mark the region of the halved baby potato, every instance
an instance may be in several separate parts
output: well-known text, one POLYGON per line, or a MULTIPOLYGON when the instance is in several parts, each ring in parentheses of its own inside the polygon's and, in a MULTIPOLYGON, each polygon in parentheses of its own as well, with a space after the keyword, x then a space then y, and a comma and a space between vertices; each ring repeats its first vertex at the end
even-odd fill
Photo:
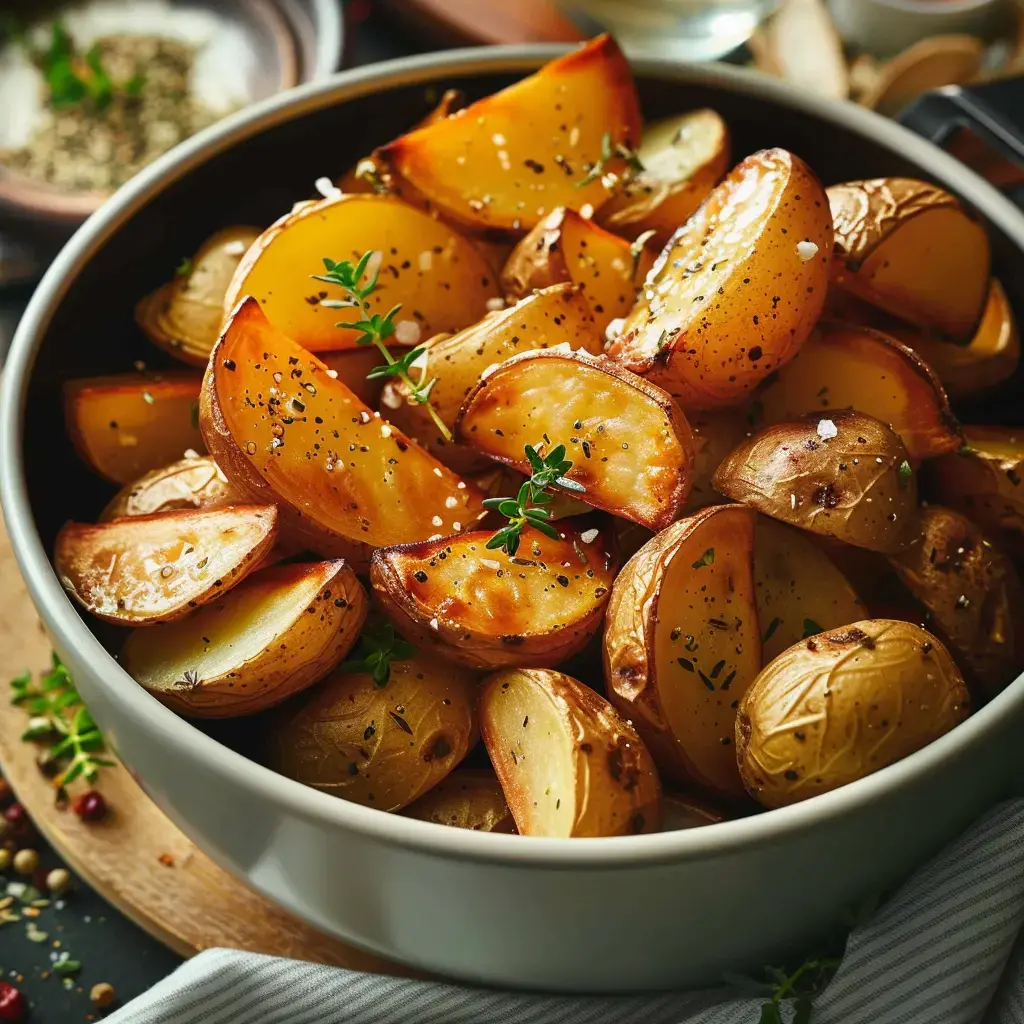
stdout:
POLYGON ((212 454, 232 484, 251 499, 279 505, 284 536, 326 557, 347 557, 355 569, 365 568, 372 548, 458 531, 474 523, 482 511, 480 494, 368 408, 316 358, 273 327, 251 297, 240 305, 215 348, 203 387, 200 420, 212 454))
POLYGON ((104 522, 124 517, 154 514, 185 509, 206 509, 242 503, 242 499, 210 456, 190 456, 158 469, 152 470, 119 491, 102 512, 99 521, 104 522))
POLYGON ((495 673, 484 682, 480 695, 481 733, 520 834, 564 838, 627 835, 658 831, 661 819, 661 788, 653 760, 630 722, 600 695, 568 675, 550 670, 514 668, 495 673))
POLYGON ((219 335, 223 316, 225 294, 244 255, 260 235, 258 227, 232 226, 219 231, 205 241, 196 254, 174 278, 140 301, 136 307, 135 318, 140 327, 155 344, 190 365, 204 366, 219 335))
POLYGON ((229 593, 186 618, 131 633, 119 656, 125 670, 151 693, 178 713, 205 718, 241 716, 266 710, 318 681, 338 664, 355 643, 367 614, 367 596, 351 569, 341 560, 276 566, 256 571, 229 593))
POLYGON ((904 178, 882 178, 837 184, 827 190, 835 228, 835 257, 832 270, 836 285, 905 321, 957 342, 968 343, 978 325, 988 293, 990 270, 990 248, 985 228, 953 195, 930 183, 904 178))
POLYGON ((478 532, 377 550, 371 562, 370 580, 378 601, 403 636, 445 659, 474 668, 552 666, 579 652, 599 629, 618 562, 607 536, 595 527, 581 532, 561 522, 557 540, 527 527, 515 557, 500 549, 488 549, 491 532, 478 532))
POLYGON ((653 230, 653 240, 659 248, 664 247, 675 233, 697 209, 731 165, 731 146, 727 125, 715 111, 705 108, 657 121, 644 128, 638 152, 643 170, 625 180, 619 192, 600 208, 598 219, 607 228, 631 237, 653 230))
POLYGON ((958 450, 964 441, 941 383, 931 368, 911 349, 880 332, 861 326, 825 321, 819 325, 797 355, 758 396, 765 423, 770 424, 791 420, 809 413, 828 415, 831 410, 851 408, 890 425, 902 440, 913 462, 958 450))
POLYGON ((732 744, 736 705, 761 668, 761 647, 753 570, 754 512, 739 504, 706 508, 675 523, 651 539, 622 569, 615 581, 607 611, 604 641, 604 671, 610 699, 638 729, 664 777, 683 785, 695 785, 730 798, 744 795, 732 744))
POLYGON ((528 230, 557 206, 594 209, 607 199, 628 164, 622 154, 640 142, 641 118, 630 66, 612 38, 604 35, 551 62, 531 76, 440 121, 404 135, 379 151, 395 171, 428 198, 442 214, 480 229, 528 230))
POLYGON ((406 816, 447 826, 486 832, 515 833, 516 827, 497 776, 490 770, 458 768, 402 812, 406 816))
POLYGON ((500 292, 495 274, 483 256, 464 238, 441 221, 390 195, 344 195, 303 205, 280 219, 259 237, 238 268, 224 298, 223 314, 227 317, 244 296, 254 296, 273 325, 309 351, 330 351, 356 347, 359 332, 335 325, 360 319, 353 310, 326 307, 322 302, 347 299, 339 287, 312 279, 312 275, 324 274, 323 258, 356 263, 367 250, 381 253, 379 259, 371 261, 368 274, 380 269, 378 286, 366 299, 370 313, 383 315, 398 303, 402 307, 395 319, 394 343, 412 345, 443 331, 457 331, 477 321, 500 292))
POLYGON ((187 450, 205 451, 197 420, 201 376, 195 373, 175 372, 149 375, 135 373, 80 379, 67 382, 64 388, 64 409, 67 428, 76 451, 93 470, 108 480, 120 485, 128 484, 144 474, 181 458, 187 450))
POLYGON ((486 375, 465 400, 456 423, 456 438, 497 461, 530 473, 525 447, 530 444, 542 453, 564 444, 572 467, 565 476, 585 489, 575 495, 588 504, 657 530, 674 521, 689 494, 694 457, 692 432, 680 409, 666 393, 608 359, 562 347, 514 356, 486 375))
POLYGON ((96 525, 69 522, 61 529, 56 540, 54 562, 61 584, 80 605, 98 617, 118 625, 144 625, 175 620, 228 591, 256 567, 273 546, 277 528, 277 510, 272 506, 237 505, 213 510, 186 510, 122 519, 96 525))
POLYGON ((843 410, 765 428, 740 445, 718 468, 713 481, 715 488, 732 500, 744 502, 766 515, 814 533, 834 537, 850 544, 889 554, 897 553, 917 538, 919 527, 916 478, 901 440, 887 425, 861 413, 843 410))
POLYGON ((397 811, 412 803, 451 773, 477 741, 477 675, 419 654, 409 659, 391 662, 391 675, 385 687, 379 686, 370 673, 351 673, 340 668, 293 703, 286 705, 271 735, 270 763, 277 771, 308 786, 351 801, 385 811, 397 811))
POLYGON ((686 410, 706 410, 739 405, 767 375, 792 359, 820 316, 827 291, 833 235, 826 193, 815 175, 801 159, 779 148, 755 153, 737 166, 675 235, 648 276, 638 300, 608 352, 623 365, 669 391, 686 410))

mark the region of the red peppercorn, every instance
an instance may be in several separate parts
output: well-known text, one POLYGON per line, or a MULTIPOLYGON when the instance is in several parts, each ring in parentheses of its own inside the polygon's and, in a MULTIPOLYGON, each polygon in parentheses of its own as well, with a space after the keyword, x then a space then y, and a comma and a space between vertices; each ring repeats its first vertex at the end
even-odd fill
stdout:
POLYGON ((12 826, 17 828, 25 825, 28 821, 27 814, 23 806, 19 802, 11 803, 4 811, 3 816, 6 822, 12 826))
POLYGON ((15 987, 4 981, 0 981, 0 1021, 16 1022, 23 1020, 27 1011, 27 1006, 23 994, 15 987))
POLYGON ((75 812, 83 821, 92 822, 97 822, 102 820, 106 817, 108 809, 104 797, 98 791, 92 790, 81 795, 74 801, 73 808, 75 812))

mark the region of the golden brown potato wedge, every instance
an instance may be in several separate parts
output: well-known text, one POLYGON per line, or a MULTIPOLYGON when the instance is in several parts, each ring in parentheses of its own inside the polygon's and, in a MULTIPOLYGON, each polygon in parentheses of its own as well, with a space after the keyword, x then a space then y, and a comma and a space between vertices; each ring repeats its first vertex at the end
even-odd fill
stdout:
POLYGON ((476 712, 477 676, 463 669, 418 654, 407 660, 392 662, 389 683, 381 688, 370 673, 349 673, 340 669, 286 708, 271 737, 271 766, 294 780, 339 797, 388 812, 404 808, 449 775, 477 741, 476 712))
POLYGON ((800 530, 759 515, 755 529, 754 570, 758 615, 761 628, 763 661, 767 663, 794 644, 807 637, 867 617, 868 612, 850 583, 822 549, 800 530))
POLYGON ((480 730, 520 834, 553 837, 586 837, 628 835, 659 830, 661 818, 661 790, 653 760, 632 725, 596 692, 569 676, 550 670, 513 668, 495 673, 485 681, 480 694, 480 730))
POLYGON ((657 534, 627 563, 615 581, 606 615, 604 663, 609 696, 622 713, 635 724, 665 778, 730 797, 743 795, 733 745, 735 706, 762 666, 752 562, 754 512, 740 505, 721 505, 702 510, 657 534))
POLYGON ((529 230, 556 206, 594 210, 606 200, 628 164, 621 154, 639 143, 640 115, 633 77, 626 59, 610 36, 604 35, 545 65, 535 74, 432 125, 409 133, 381 149, 382 155, 396 172, 426 196, 442 214, 477 228, 498 228, 512 231, 529 230))
POLYGON ((371 563, 370 580, 377 599, 403 636, 445 659, 474 668, 491 669, 506 666, 552 666, 579 652, 599 629, 618 562, 607 536, 595 527, 581 532, 562 522, 557 540, 527 527, 515 557, 486 547, 493 534, 480 531, 442 539, 376 550, 371 563))
POLYGON ((815 533, 833 537, 850 544, 889 554, 902 550, 919 535, 916 477, 900 438, 885 424, 861 413, 846 410, 767 427, 740 445, 719 467, 712 482, 718 491, 736 501, 745 502, 764 514, 815 533))
POLYGON ((80 605, 98 617, 118 625, 144 625, 175 620, 227 592, 257 566, 273 545, 276 536, 277 510, 272 506, 235 505, 213 510, 186 510, 123 519, 96 525, 68 522, 56 539, 54 563, 61 584, 80 605))
MULTIPOLYGON (((453 428, 463 402, 487 369, 518 353, 546 348, 564 343, 597 355, 603 350, 603 340, 588 306, 577 285, 559 284, 533 293, 512 307, 489 315, 475 325, 455 335, 438 339, 428 346, 419 370, 419 381, 436 380, 430 394, 431 405, 448 427, 453 428)), ((381 415, 417 440, 441 461, 460 472, 474 472, 493 464, 486 456, 466 445, 449 442, 442 436, 425 406, 409 401, 410 391, 404 383, 394 379, 385 386, 380 408, 381 415)))
POLYGON ((242 503, 242 499, 210 456, 195 456, 186 458, 147 473, 118 492, 102 512, 99 522, 104 522, 124 517, 154 514, 185 509, 207 509, 242 503))
POLYGON ((488 310, 488 301, 499 297, 498 281, 487 261, 466 239, 437 219, 390 195, 344 195, 307 204, 281 218, 261 235, 238 268, 225 297, 223 311, 226 317, 244 296, 254 296, 271 322, 298 344, 310 351, 333 351, 355 347, 359 332, 335 325, 353 320, 352 310, 329 308, 321 303, 347 298, 337 286, 311 279, 324 271, 323 258, 357 262, 366 251, 380 252, 379 262, 372 259, 368 274, 379 268, 379 286, 366 299, 372 313, 383 315, 396 304, 403 306, 396 317, 395 344, 414 345, 441 331, 457 331, 477 321, 488 310))
POLYGON ((206 718, 241 716, 264 711, 318 681, 334 668, 355 644, 368 610, 367 596, 352 570, 341 560, 276 566, 255 572, 227 594, 184 619, 132 632, 119 655, 124 670, 156 697, 181 714, 206 718))
POLYGON ((818 319, 826 297, 832 244, 832 224, 824 188, 802 160, 781 149, 756 152, 737 166, 671 240, 645 282, 638 300, 609 352, 626 367, 645 376, 677 397, 685 410, 711 409, 739 405, 768 374, 792 359, 818 319))
POLYGON ((664 247, 673 235, 691 216, 731 166, 731 145, 728 130, 723 120, 715 111, 704 108, 656 122, 644 128, 638 153, 643 170, 625 180, 620 191, 600 208, 598 219, 606 227, 631 238, 649 230, 654 232, 653 241, 660 248, 664 247))
POLYGON ((683 510, 683 514, 689 514, 709 505, 720 504, 727 500, 714 489, 712 482, 714 474, 723 460, 746 438, 751 435, 753 415, 744 415, 737 409, 723 412, 697 412, 687 416, 693 435, 694 458, 691 490, 683 510))
POLYGON ((514 356, 485 376, 464 402, 456 424, 456 438, 497 461, 529 473, 525 447, 531 445, 543 454, 563 444, 573 465, 565 476, 586 490, 575 495, 588 504, 657 530, 676 519, 689 493, 694 458, 691 428, 676 404, 666 393, 607 359, 562 347, 514 356))
POLYGON ((922 748, 968 717, 971 702, 962 677, 945 647, 924 629, 902 621, 871 618, 799 642, 766 666, 741 701, 736 729, 736 741, 741 775, 750 794, 768 808, 785 806, 856 781, 922 748))
POLYGON ((958 342, 967 343, 978 326, 988 291, 990 260, 989 241, 983 225, 951 195, 933 184, 906 178, 883 178, 838 184, 827 189, 835 227, 835 256, 832 269, 835 284, 907 322, 958 342))
POLYGON ((251 297, 234 313, 214 351, 203 387, 200 420, 212 454, 232 484, 249 498, 279 505, 284 535, 327 557, 347 557, 357 570, 366 566, 372 548, 457 531, 472 524, 481 513, 480 494, 361 403, 342 382, 328 374, 327 367, 272 326, 251 297))
POLYGON ((960 449, 963 439, 939 378, 915 352, 882 333, 862 326, 825 321, 816 329, 796 357, 758 397, 765 423, 771 424, 791 420, 808 413, 829 414, 830 410, 852 408, 890 425, 901 438, 913 462, 960 449))
POLYGON ((201 377, 193 373, 170 373, 149 376, 135 373, 82 379, 70 381, 64 387, 64 406, 67 428, 76 451, 95 472, 118 485, 128 484, 144 474, 181 458, 187 450, 206 451, 197 421, 197 414, 201 377))
POLYGON ((260 234, 258 227, 234 226, 220 230, 205 241, 193 258, 185 263, 176 277, 139 302, 135 311, 136 322, 154 343, 183 361, 195 366, 205 367, 212 349, 218 338, 223 317, 224 297, 241 260, 260 234))
POLYGON ((903 582, 930 614, 929 625, 948 645, 959 666, 981 693, 991 698, 1009 684, 1024 666, 1024 589, 1011 560, 987 539, 963 514, 931 504, 921 510, 921 540, 891 560, 903 582))
POLYGON ((662 800, 662 822, 661 831, 666 832, 700 827, 721 822, 725 819, 721 811, 713 807, 706 801, 687 795, 664 792, 662 800))
POLYGON ((453 772, 402 812, 406 816, 447 826, 487 832, 516 833, 515 823, 497 777, 493 771, 461 768, 453 772))

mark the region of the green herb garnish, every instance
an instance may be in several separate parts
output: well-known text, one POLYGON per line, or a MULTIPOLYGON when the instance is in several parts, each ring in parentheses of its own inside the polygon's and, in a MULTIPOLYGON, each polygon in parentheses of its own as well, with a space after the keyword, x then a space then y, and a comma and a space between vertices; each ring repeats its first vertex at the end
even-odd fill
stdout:
POLYGON ((775 617, 770 622, 762 638, 762 643, 766 644, 774 634, 782 621, 779 617, 775 617))
POLYGON ((691 568, 697 569, 714 564, 715 558, 715 552, 714 548, 708 548, 699 559, 693 562, 691 568))
POLYGON ((832 978, 841 961, 837 958, 814 958, 806 961, 790 975, 780 968, 766 968, 765 972, 771 982, 771 997, 762 1005, 759 1024, 784 1024, 782 1013, 783 1000, 794 1000, 794 1012, 791 1024, 811 1024, 812 1000, 822 992, 832 978))
POLYGON ((185 257, 181 261, 175 270, 176 276, 187 276, 191 274, 193 269, 193 262, 191 258, 185 257))
POLYGON ((59 975, 71 975, 79 973, 82 969, 83 965, 80 961, 68 959, 63 961, 59 960, 53 964, 52 970, 59 975))
POLYGON ((377 687, 384 688, 390 680, 392 662, 407 660, 416 652, 416 646, 396 636, 393 626, 389 623, 384 623, 379 626, 366 628, 359 637, 354 656, 341 664, 341 670, 345 672, 366 672, 370 673, 377 687))
POLYGON ((575 188, 582 188, 601 177, 606 172, 606 166, 614 157, 620 157, 625 161, 629 170, 634 173, 639 173, 645 170, 644 166, 635 150, 630 148, 624 143, 613 143, 610 133, 605 132, 602 138, 600 158, 589 170, 583 179, 576 183, 575 188))
POLYGON ((898 466, 898 479, 900 487, 904 488, 908 486, 913 474, 912 468, 908 460, 904 459, 898 466))
POLYGON ((144 76, 136 75, 122 83, 115 83, 104 66, 98 45, 94 45, 81 58, 76 54, 73 42, 62 21, 56 19, 52 24, 49 48, 40 55, 43 73, 50 91, 50 105, 55 109, 73 108, 87 99, 96 111, 106 110, 118 92, 128 96, 138 96, 144 84, 144 76))

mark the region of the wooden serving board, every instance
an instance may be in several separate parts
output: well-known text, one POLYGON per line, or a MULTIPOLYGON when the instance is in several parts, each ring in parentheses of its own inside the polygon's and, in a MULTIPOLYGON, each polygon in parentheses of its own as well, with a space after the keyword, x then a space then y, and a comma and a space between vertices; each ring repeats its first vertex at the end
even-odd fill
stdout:
POLYGON ((122 766, 103 769, 98 786, 112 809, 107 821, 92 824, 82 823, 72 811, 55 807, 53 787, 36 766, 37 747, 20 739, 27 715, 9 704, 6 682, 28 668, 34 671, 50 665, 51 648, 20 575, 3 524, 0 519, 0 577, 5 580, 4 616, 0 622, 0 767, 41 833, 74 873, 102 895, 115 908, 180 955, 188 957, 205 948, 226 947, 329 964, 366 972, 409 974, 407 969, 346 945, 315 930, 253 892, 214 863, 163 815, 122 766))

